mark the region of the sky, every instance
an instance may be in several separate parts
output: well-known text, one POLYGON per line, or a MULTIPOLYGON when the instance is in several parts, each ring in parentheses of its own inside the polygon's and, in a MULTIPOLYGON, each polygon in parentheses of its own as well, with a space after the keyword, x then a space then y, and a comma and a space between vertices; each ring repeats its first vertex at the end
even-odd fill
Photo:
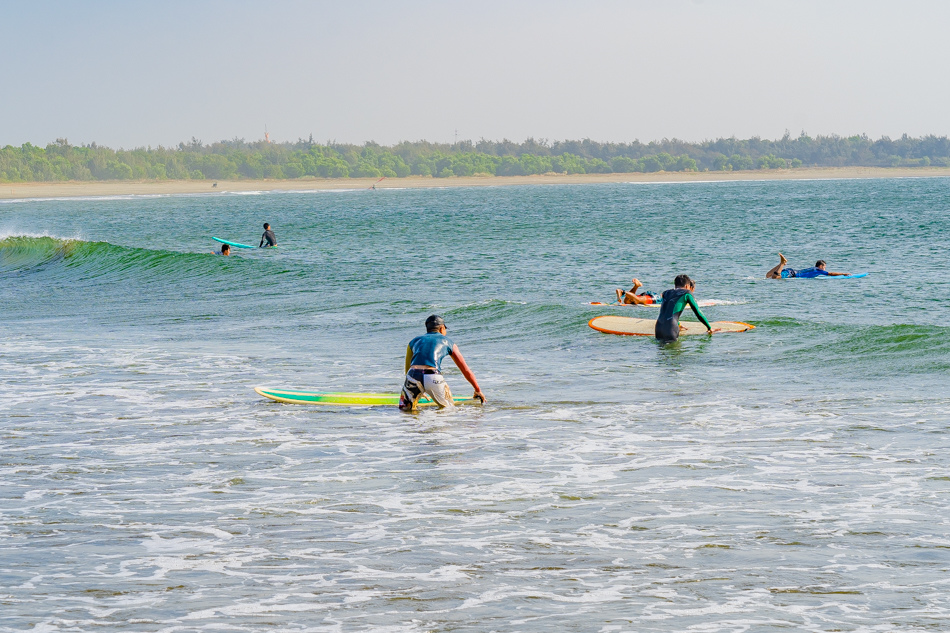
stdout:
POLYGON ((945 76, 947 28, 950 23, 950 2, 939 0, 594 0, 364 1, 232 0, 96 1, 0 0, 0 145, 47 144, 57 139, 127 148, 240 138, 258 141, 268 131, 275 142, 312 137, 317 141, 396 143, 402 141, 572 139, 623 142, 676 138, 693 142, 729 136, 775 138, 790 134, 950 135, 950 85, 945 76))

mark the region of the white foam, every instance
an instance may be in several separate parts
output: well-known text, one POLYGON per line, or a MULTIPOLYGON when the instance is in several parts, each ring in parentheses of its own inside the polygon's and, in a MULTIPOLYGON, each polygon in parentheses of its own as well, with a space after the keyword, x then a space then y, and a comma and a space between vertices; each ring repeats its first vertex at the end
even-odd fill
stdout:
POLYGON ((0 240, 10 238, 48 238, 66 242, 73 241, 86 241, 82 233, 78 233, 72 236, 66 236, 53 234, 46 231, 40 232, 26 232, 8 227, 6 228, 0 228, 0 240))

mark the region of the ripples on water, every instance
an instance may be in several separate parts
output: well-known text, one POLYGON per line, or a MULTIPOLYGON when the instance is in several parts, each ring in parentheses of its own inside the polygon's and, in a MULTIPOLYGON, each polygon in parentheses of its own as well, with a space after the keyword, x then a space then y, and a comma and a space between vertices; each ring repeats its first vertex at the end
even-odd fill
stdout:
MULTIPOLYGON (((0 207, 0 324, 0 474, 0 631, 186 630, 399 631, 921 631, 947 628, 950 557, 946 241, 949 182, 942 180, 559 187, 26 202, 0 207), (265 403, 250 389, 255 384, 376 391, 397 389, 405 344, 429 312, 441 311, 489 397, 489 405, 409 416, 387 409, 322 409, 265 403), (699 279, 698 296, 723 302, 706 310, 710 318, 752 321, 756 331, 660 346, 650 340, 600 335, 585 326, 590 317, 617 309, 588 306, 637 275, 653 290, 682 270, 699 279), (870 270, 863 281, 769 282, 761 278, 780 249, 798 266, 823 257, 832 269, 870 270), (226 260, 210 255, 212 233, 252 242, 262 221, 272 222, 282 243, 278 252, 247 252, 226 260)), ((464 381, 453 371, 448 380, 462 393, 464 381)))

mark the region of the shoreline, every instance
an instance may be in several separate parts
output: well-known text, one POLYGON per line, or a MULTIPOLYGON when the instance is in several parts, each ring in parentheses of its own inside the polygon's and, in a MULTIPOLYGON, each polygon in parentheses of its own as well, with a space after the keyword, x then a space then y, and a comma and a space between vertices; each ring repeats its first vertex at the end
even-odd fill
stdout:
POLYGON ((413 176, 402 178, 387 178, 378 183, 376 178, 265 180, 218 181, 215 188, 212 180, 135 181, 85 181, 0 183, 0 200, 141 195, 163 195, 236 192, 275 191, 305 191, 369 189, 375 184, 377 189, 512 186, 559 184, 662 183, 837 179, 916 178, 950 177, 950 167, 834 167, 830 168, 806 168, 728 172, 674 172, 583 174, 570 175, 556 174, 521 176, 482 176, 439 178, 413 176))

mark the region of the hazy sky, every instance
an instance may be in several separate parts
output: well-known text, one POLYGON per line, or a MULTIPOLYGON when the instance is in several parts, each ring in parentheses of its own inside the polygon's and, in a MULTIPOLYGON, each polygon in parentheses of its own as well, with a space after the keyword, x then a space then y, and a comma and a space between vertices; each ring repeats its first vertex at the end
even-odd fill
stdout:
POLYGON ((540 138, 627 141, 675 137, 691 141, 724 136, 775 138, 785 133, 891 135, 950 134, 950 85, 946 74, 950 1, 769 0, 407 1, 93 1, 0 0, 0 145, 45 144, 61 136, 75 144, 95 142, 114 147, 170 145, 196 137, 205 142, 235 137, 261 139, 266 125, 273 140, 315 139, 389 144, 403 140, 453 141, 456 129, 460 139, 540 138))

